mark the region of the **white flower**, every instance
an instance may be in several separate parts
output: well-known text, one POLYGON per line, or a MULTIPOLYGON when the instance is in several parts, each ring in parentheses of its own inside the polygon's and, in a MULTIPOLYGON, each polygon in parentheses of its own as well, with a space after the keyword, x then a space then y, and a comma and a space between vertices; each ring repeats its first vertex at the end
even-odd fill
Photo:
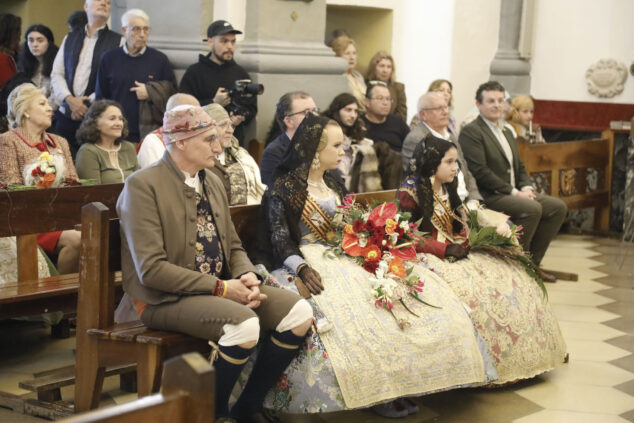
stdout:
POLYGON ((407 221, 402 221, 401 223, 400 221, 399 227, 404 230, 407 230, 409 227, 409 222, 407 221))
POLYGON ((385 260, 381 260, 378 265, 377 269, 375 272, 377 278, 379 279, 383 279, 385 274, 387 273, 389 269, 389 265, 388 264, 385 260))
POLYGON ((362 218, 365 224, 366 222, 367 224, 367 220, 369 216, 370 212, 369 211, 364 213, 363 212, 362 218))
POLYGON ((401 215, 402 214, 398 213, 394 216, 393 221, 394 219, 397 223, 399 220, 401 215))
POLYGON ((51 174, 55 172, 55 168, 53 167, 49 167, 43 171, 47 174, 51 174))
POLYGON ((46 171, 49 167, 47 163, 48 162, 44 162, 40 164, 40 168, 43 172, 47 172, 46 171))

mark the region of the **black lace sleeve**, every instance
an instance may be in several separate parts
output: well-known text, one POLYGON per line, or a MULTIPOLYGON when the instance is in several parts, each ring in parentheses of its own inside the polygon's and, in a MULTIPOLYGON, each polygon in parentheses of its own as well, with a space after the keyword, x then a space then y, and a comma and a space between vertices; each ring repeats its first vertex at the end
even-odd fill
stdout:
POLYGON ((249 250, 249 255, 254 263, 263 264, 267 269, 272 270, 281 267, 285 259, 291 255, 296 254, 302 256, 299 247, 299 242, 300 238, 298 225, 291 223, 291 219, 290 214, 281 197, 277 195, 272 195, 270 190, 266 190, 261 202, 260 211, 256 241, 249 250))
POLYGON ((299 230, 297 222, 293 223, 289 221, 289 217, 284 202, 280 197, 274 195, 269 199, 268 210, 268 222, 271 233, 270 237, 272 246, 272 250, 277 266, 281 265, 290 255, 297 255, 303 257, 299 248, 299 230))

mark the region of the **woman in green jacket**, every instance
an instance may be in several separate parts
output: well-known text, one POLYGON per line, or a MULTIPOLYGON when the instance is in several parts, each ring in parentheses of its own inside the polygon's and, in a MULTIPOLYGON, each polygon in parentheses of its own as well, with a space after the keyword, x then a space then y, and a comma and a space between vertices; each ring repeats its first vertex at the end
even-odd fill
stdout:
POLYGON ((128 176, 139 168, 134 144, 122 139, 128 135, 127 121, 123 115, 121 107, 118 103, 110 100, 99 100, 91 105, 77 132, 77 139, 82 144, 77 154, 76 165, 78 176, 83 179, 94 179, 99 184, 123 183, 128 176))

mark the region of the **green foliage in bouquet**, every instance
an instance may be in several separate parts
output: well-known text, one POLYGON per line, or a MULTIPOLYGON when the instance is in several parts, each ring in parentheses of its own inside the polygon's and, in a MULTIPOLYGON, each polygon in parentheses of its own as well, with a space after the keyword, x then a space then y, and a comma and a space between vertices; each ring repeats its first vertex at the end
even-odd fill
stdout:
POLYGON ((513 225, 510 235, 502 235, 497 232, 497 228, 493 226, 482 227, 478 221, 477 211, 470 211, 467 215, 467 224, 469 228, 469 244, 472 251, 482 250, 499 257, 504 257, 515 261, 522 265, 528 274, 537 282, 541 289, 544 298, 548 299, 548 294, 543 281, 536 271, 536 266, 529 255, 525 252, 517 242, 517 237, 520 236, 521 226, 513 225))

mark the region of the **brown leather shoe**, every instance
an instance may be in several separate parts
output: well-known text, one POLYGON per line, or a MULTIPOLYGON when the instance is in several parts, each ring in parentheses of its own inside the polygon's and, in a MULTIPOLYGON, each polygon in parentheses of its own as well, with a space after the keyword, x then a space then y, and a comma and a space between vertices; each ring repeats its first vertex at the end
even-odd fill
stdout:
POLYGON ((536 268, 536 272, 541 279, 545 282, 551 283, 555 283, 557 281, 557 277, 554 275, 545 271, 541 268, 536 268))

